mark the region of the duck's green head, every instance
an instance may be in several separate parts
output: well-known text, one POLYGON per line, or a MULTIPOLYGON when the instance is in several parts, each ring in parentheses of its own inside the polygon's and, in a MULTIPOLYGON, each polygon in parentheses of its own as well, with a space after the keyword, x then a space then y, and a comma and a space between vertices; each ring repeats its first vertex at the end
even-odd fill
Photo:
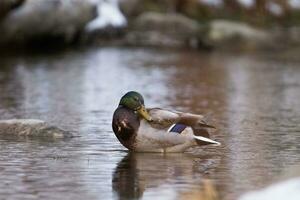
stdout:
POLYGON ((145 119, 148 121, 150 121, 152 120, 149 114, 145 108, 143 96, 137 92, 133 91, 129 91, 131 92, 127 92, 121 99, 119 105, 123 106, 138 113, 145 119))

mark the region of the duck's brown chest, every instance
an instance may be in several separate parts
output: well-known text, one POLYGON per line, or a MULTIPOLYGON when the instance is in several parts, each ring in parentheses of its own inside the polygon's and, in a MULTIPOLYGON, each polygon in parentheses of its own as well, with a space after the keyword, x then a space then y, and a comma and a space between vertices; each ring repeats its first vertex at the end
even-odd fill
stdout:
POLYGON ((117 109, 114 113, 113 117, 112 126, 114 132, 116 136, 123 146, 124 145, 126 148, 130 149, 134 149, 135 145, 135 141, 138 129, 140 125, 140 120, 138 116, 132 111, 126 108, 122 107, 121 108, 117 108, 117 109))

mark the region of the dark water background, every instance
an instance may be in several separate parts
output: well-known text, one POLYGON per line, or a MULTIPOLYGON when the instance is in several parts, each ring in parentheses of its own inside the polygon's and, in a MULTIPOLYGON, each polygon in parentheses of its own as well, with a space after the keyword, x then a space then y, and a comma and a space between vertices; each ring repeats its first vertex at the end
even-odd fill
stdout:
POLYGON ((0 138, 0 199, 155 199, 183 199, 182 194, 200 190, 203 186, 203 180, 212 180, 221 198, 227 200, 235 199, 244 192, 262 187, 277 179, 284 169, 300 163, 300 62, 281 59, 268 55, 226 55, 218 53, 206 53, 187 51, 176 51, 136 48, 102 48, 96 49, 69 51, 51 55, 17 56, 0 56, 0 119, 17 118, 34 118, 41 119, 73 132, 77 137, 70 140, 47 141, 22 138, 0 138), (111 118, 121 96, 128 90, 139 90, 144 96, 148 107, 157 106, 190 112, 205 114, 211 123, 219 128, 211 136, 222 143, 222 147, 207 147, 195 148, 185 154, 130 154, 118 142, 111 129, 111 118))

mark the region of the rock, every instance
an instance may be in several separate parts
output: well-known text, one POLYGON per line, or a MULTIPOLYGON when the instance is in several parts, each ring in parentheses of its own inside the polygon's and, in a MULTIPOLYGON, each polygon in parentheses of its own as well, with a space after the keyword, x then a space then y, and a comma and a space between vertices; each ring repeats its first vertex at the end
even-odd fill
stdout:
POLYGON ((144 13, 151 12, 156 12, 165 13, 170 10, 168 9, 169 4, 175 4, 171 1, 165 0, 119 0, 119 2, 120 8, 122 12, 126 17, 126 18, 131 20, 144 13))
POLYGON ((134 21, 131 29, 126 37, 127 42, 132 45, 162 46, 173 47, 179 47, 184 46, 197 45, 197 38, 201 30, 201 26, 197 22, 182 15, 178 14, 164 14, 148 12, 141 15, 134 21))
POLYGON ((54 126, 51 126, 45 122, 40 120, 32 119, 11 119, 7 120, 0 120, 0 135, 9 135, 18 136, 37 137, 58 138, 68 138, 72 137, 72 133, 63 130, 54 126))
POLYGON ((206 30, 202 41, 205 45, 216 48, 233 48, 244 49, 259 48, 266 45, 270 42, 270 39, 265 31, 260 30, 250 26, 244 23, 222 20, 215 20, 210 22, 206 30))
POLYGON ((87 23, 96 17, 96 5, 89 1, 75 0, 27 0, 20 8, 12 11, 5 17, 0 25, 1 36, 0 39, 0 44, 20 43, 22 44, 34 41, 47 41, 47 39, 59 39, 60 42, 65 43, 72 43, 80 31, 82 31, 87 23))
POLYGON ((25 0, 1 0, 0 3, 0 18, 4 17, 5 15, 15 8, 21 5, 25 0))
MULTIPOLYGON (((291 53, 294 54, 294 53, 299 54, 300 40, 300 27, 296 26, 292 26, 290 27, 277 27, 273 28, 268 32, 270 32, 269 37, 272 42, 269 43, 268 48, 269 49, 278 52, 282 55, 291 53)), ((295 56, 298 57, 300 56, 295 56)))
POLYGON ((120 8, 123 14, 128 18, 130 18, 130 17, 139 15, 141 11, 138 10, 138 7, 141 1, 142 0, 120 0, 119 2, 120 8))
POLYGON ((178 13, 193 19, 197 21, 202 22, 222 16, 224 17, 228 17, 228 13, 224 7, 224 2, 221 0, 210 0, 212 1, 206 0, 119 0, 120 8, 123 13, 127 19, 132 20, 143 13, 149 12, 168 13, 178 13))
POLYGON ((287 33, 281 35, 285 36, 285 38, 282 38, 282 40, 283 42, 287 40, 288 40, 289 44, 291 45, 298 46, 299 48, 300 44, 300 26, 292 26, 287 29, 287 33))
POLYGON ((197 32, 199 28, 199 24, 195 21, 188 18, 182 15, 178 14, 165 14, 150 12, 146 13, 145 13, 138 17, 134 24, 136 29, 143 31, 158 31, 169 34, 174 34, 176 33, 182 35, 186 34, 189 35, 197 33, 197 32))

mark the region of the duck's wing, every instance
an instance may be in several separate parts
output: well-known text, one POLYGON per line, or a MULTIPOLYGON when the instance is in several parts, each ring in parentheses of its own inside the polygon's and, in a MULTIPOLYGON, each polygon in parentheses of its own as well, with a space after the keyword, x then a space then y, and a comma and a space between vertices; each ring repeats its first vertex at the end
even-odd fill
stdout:
POLYGON ((174 124, 182 124, 195 128, 214 128, 216 127, 210 125, 205 122, 202 115, 198 115, 189 113, 185 113, 176 111, 172 111, 164 109, 158 108, 151 108, 153 109, 148 109, 148 111, 151 116, 153 121, 150 123, 153 127, 157 128, 162 129, 168 128, 174 124))
MULTIPOLYGON (((148 123, 155 129, 164 129, 168 132, 175 132, 182 136, 182 131, 187 127, 192 128, 193 132, 192 136, 196 141, 198 145, 219 144, 220 143, 210 139, 210 135, 207 128, 216 128, 213 126, 209 125, 203 120, 204 116, 189 113, 185 113, 158 108, 147 109, 151 117, 153 121, 148 123)), ((173 134, 170 134, 170 138, 172 139, 173 134)), ((188 132, 185 133, 189 134, 188 132)))

